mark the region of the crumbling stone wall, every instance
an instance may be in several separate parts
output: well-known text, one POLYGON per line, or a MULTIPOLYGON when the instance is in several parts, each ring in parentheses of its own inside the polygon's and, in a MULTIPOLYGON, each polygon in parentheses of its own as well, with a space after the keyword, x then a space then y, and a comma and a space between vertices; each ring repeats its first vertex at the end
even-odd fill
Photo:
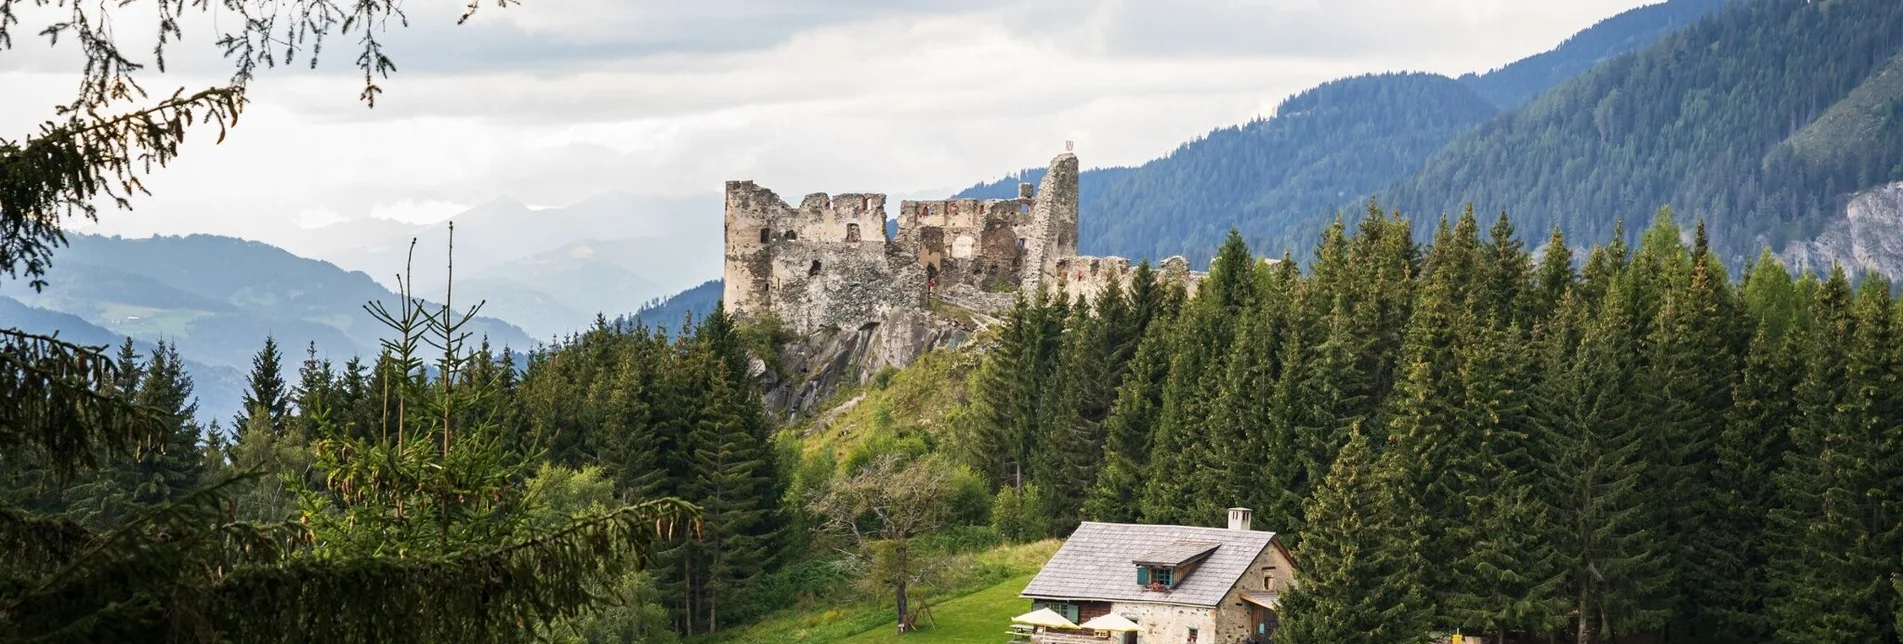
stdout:
POLYGON ((772 313, 797 332, 808 333, 828 326, 850 329, 881 319, 896 309, 919 309, 925 307, 925 275, 915 261, 885 238, 885 197, 877 194, 806 195, 797 209, 788 205, 774 193, 749 181, 727 182, 726 205, 725 301, 730 311, 746 318, 772 313))
MULTIPOLYGON (((1079 256, 1058 259, 1055 266, 1058 290, 1071 301, 1093 301, 1112 287, 1129 289, 1136 272, 1129 259, 1118 257, 1101 257, 1079 256)), ((1180 256, 1172 256, 1155 268, 1154 279, 1161 285, 1181 285, 1193 297, 1206 272, 1190 271, 1186 259, 1180 256)))
MULTIPOLYGON (((1069 152, 1055 157, 1038 187, 1021 183, 1017 199, 905 201, 898 206, 898 232, 892 240, 885 237, 886 198, 879 194, 808 195, 796 209, 751 181, 728 181, 726 197, 725 301, 730 311, 745 318, 775 314, 796 333, 807 334, 829 327, 848 329, 877 324, 895 310, 924 310, 933 297, 992 315, 1007 307, 1015 294, 1048 290, 1076 298, 1093 299, 1114 284, 1128 287, 1129 260, 1078 256, 1078 160, 1069 152)), ((1157 278, 1194 288, 1201 275, 1188 270, 1188 263, 1178 256, 1160 265, 1157 278)))

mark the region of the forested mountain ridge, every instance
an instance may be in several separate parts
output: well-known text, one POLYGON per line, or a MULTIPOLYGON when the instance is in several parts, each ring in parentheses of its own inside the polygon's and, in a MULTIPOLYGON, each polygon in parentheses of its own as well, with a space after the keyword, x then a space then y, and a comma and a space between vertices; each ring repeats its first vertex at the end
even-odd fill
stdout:
MULTIPOLYGON (((1458 81, 1437 75, 1414 73, 1383 74, 1335 80, 1291 97, 1272 116, 1213 131, 1139 167, 1086 171, 1080 178, 1080 247, 1085 253, 1155 259, 1182 254, 1198 266, 1206 262, 1231 226, 1258 248, 1303 249, 1337 212, 1357 213, 1361 201, 1418 172, 1444 145, 1497 115, 1497 105, 1511 107, 1602 60, 1631 51, 1718 9, 1725 0, 1673 0, 1620 13, 1575 35, 1556 48, 1483 75, 1467 74, 1458 81)), ((957 197, 1009 197, 1015 181, 1007 180, 974 186, 957 197)))
MULTIPOLYGON (((1472 202, 1486 210, 1507 210, 1531 230, 1560 227, 1577 239, 1610 236, 1617 219, 1636 219, 1664 204, 1708 222, 1713 248, 1732 266, 1740 266, 1763 249, 1812 240, 1842 222, 1846 205, 1858 191, 1903 179, 1903 93, 1889 69, 1903 46, 1903 4, 1884 0, 1760 0, 1729 5, 1722 12, 1634 54, 1616 58, 1455 141, 1429 160, 1421 173, 1396 185, 1386 200, 1424 221, 1472 202)), ((1827 269, 1830 261, 1867 265, 1851 253, 1805 253, 1806 267, 1827 269)), ((1892 270, 1903 257, 1877 258, 1892 270)))
POLYGON ((1555 49, 1523 59, 1484 74, 1465 73, 1459 80, 1502 109, 1511 109, 1521 106, 1538 94, 1612 57, 1647 46, 1656 39, 1716 11, 1732 0, 1675 0, 1632 9, 1601 21, 1569 38, 1555 49))
POLYGON ((1111 254, 1155 258, 1182 253, 1199 264, 1211 257, 1221 236, 1233 226, 1253 243, 1267 247, 1298 247, 1313 238, 1337 207, 1418 169, 1420 162, 1451 139, 1495 114, 1494 107, 1464 85, 1439 75, 1410 73, 1361 76, 1329 82, 1285 100, 1273 117, 1217 130, 1133 171, 1128 178, 1109 187, 1094 214, 1080 214, 1080 240, 1084 249, 1113 248, 1111 254))

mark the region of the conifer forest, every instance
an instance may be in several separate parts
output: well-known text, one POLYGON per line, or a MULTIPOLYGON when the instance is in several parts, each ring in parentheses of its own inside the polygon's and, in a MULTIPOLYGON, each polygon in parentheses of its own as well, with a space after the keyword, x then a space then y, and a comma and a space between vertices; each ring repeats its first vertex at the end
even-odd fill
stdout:
POLYGON ((1637 0, 1552 49, 1487 72, 1438 68, 1535 46, 1593 16, 1570 3, 1251 2, 733 3, 332 0, 0 0, 1 125, 0 224, 0 643, 1076 644, 1188 644, 1903 644, 1903 283, 1903 170, 1903 1, 1882 0, 1637 0), (950 200, 931 190, 1058 149, 1050 166, 981 182, 950 200), (384 95, 400 51, 423 77, 402 99, 384 95), (1210 132, 1140 166, 1134 152, 1194 130, 1210 132), (1260 92, 1354 70, 1276 105, 1260 92), (851 179, 893 191, 796 194, 851 179), (1181 120, 1237 116, 1247 122, 1215 129, 1181 120))

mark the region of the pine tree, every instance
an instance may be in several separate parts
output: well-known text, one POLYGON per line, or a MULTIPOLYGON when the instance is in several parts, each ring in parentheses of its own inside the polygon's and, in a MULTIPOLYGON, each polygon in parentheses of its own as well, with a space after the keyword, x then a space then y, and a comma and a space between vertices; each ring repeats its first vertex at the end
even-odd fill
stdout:
POLYGON ((1217 522, 1232 503, 1217 497, 1222 491, 1215 489, 1216 476, 1202 470, 1231 456, 1235 446, 1219 444, 1209 432, 1212 407, 1221 386, 1227 355, 1235 337, 1237 322, 1259 298, 1255 262, 1239 234, 1232 231, 1212 264, 1210 274, 1182 315, 1174 341, 1173 358, 1162 394, 1160 414, 1152 442, 1151 466, 1155 469, 1140 498, 1144 522, 1198 525, 1217 522))
POLYGON ((273 337, 267 335, 264 345, 252 359, 252 369, 247 378, 247 388, 242 399, 244 413, 233 419, 233 427, 241 429, 251 426, 246 419, 250 415, 262 414, 269 419, 269 427, 274 434, 283 434, 286 428, 289 407, 292 393, 284 379, 281 366, 282 356, 273 337))
POLYGON ((1291 547, 1299 547, 1306 522, 1300 504, 1323 482, 1351 428, 1363 425, 1366 418, 1365 378, 1357 368, 1356 351, 1361 342, 1353 336, 1348 313, 1338 305, 1320 332, 1324 334, 1319 343, 1308 342, 1301 326, 1291 326, 1282 351, 1283 365, 1274 387, 1270 431, 1287 436, 1291 444, 1289 454, 1271 455, 1263 468, 1271 481, 1289 480, 1287 494, 1264 510, 1267 520, 1276 512, 1289 514, 1284 517, 1291 547))
POLYGON ((1039 441, 1049 439, 1039 426, 1041 399, 1055 369, 1061 343, 1061 321, 1052 321, 1057 312, 1042 295, 1030 300, 1021 297, 1005 316, 999 340, 973 378, 973 412, 964 428, 963 457, 975 470, 985 474, 994 486, 1021 487, 1034 474, 1029 471, 1039 449, 1039 441))
POLYGON ((1554 330, 1548 334, 1540 363, 1547 372, 1536 397, 1540 447, 1538 496, 1548 505, 1553 544, 1563 554, 1565 579, 1562 591, 1573 608, 1573 630, 1582 644, 1621 633, 1640 632, 1659 626, 1669 614, 1658 605, 1658 593, 1670 580, 1659 566, 1660 546, 1656 519, 1645 513, 1643 426, 1634 403, 1634 345, 1626 298, 1615 285, 1598 313, 1589 313, 1578 298, 1569 296, 1556 313, 1554 330))
POLYGON ((1559 228, 1555 227, 1542 250, 1534 281, 1524 305, 1527 312, 1529 329, 1546 323, 1551 319, 1564 296, 1575 288, 1578 279, 1573 266, 1573 254, 1559 228))
POLYGON ((1431 562, 1420 552, 1424 539, 1404 496, 1400 461, 1376 456, 1368 438, 1357 430, 1353 431, 1327 477, 1305 508, 1310 526, 1303 543, 1294 553, 1304 572, 1301 584, 1284 598, 1281 614, 1285 616, 1276 636, 1298 644, 1386 644, 1427 641, 1434 620, 1425 580, 1431 562))
MULTIPOLYGON (((1480 540, 1470 527, 1480 518, 1468 501, 1478 498, 1479 479, 1488 475, 1482 436, 1474 434, 1478 428, 1462 419, 1463 386, 1459 379, 1463 366, 1457 362, 1456 344, 1478 331, 1467 309, 1446 300, 1453 275, 1444 269, 1430 276, 1415 310, 1402 363, 1403 378, 1390 399, 1388 442, 1382 458, 1394 460, 1400 472, 1403 497, 1412 511, 1418 512, 1424 539, 1424 556, 1430 561, 1451 562, 1480 540)), ((1449 576, 1430 586, 1429 609, 1445 618, 1444 602, 1456 589, 1449 576)))
MULTIPOLYGON (((1646 347, 1646 370, 1641 376, 1641 404, 1649 426, 1645 451, 1651 458, 1645 485, 1662 533, 1670 535, 1660 564, 1670 571, 1674 583, 1662 600, 1673 605, 1674 619, 1669 631, 1693 638, 1712 637, 1715 620, 1700 615, 1705 609, 1747 602, 1750 597, 1720 597, 1712 595, 1719 569, 1710 563, 1723 554, 1712 551, 1723 537, 1716 534, 1724 511, 1722 499, 1711 483, 1716 461, 1716 444, 1723 432, 1722 420, 1732 401, 1732 377, 1736 370, 1733 349, 1734 296, 1728 288, 1722 268, 1707 256, 1703 223, 1698 225, 1689 281, 1667 280, 1646 347)), ((1635 262, 1634 271, 1646 270, 1653 261, 1635 262)), ((1673 259, 1658 262, 1669 267, 1673 259)))
POLYGON ((337 410, 336 376, 329 360, 319 360, 316 344, 312 342, 307 347, 306 357, 298 369, 298 384, 291 390, 291 401, 296 407, 289 424, 295 429, 295 433, 305 437, 314 436, 319 425, 329 422, 337 410))
POLYGON ((1104 452, 1103 423, 1116 393, 1111 379, 1105 321, 1091 316, 1089 305, 1081 304, 1072 308, 1057 362, 1040 402, 1038 429, 1040 435, 1034 456, 1032 481, 1039 483, 1047 507, 1039 509, 1049 517, 1047 523, 1054 536, 1068 534, 1080 520, 1079 510, 1102 464, 1104 452))
POLYGON ((1838 269, 1818 293, 1814 308, 1819 323, 1810 337, 1811 349, 1805 375, 1798 388, 1799 420, 1794 429, 1792 457, 1780 480, 1782 507, 1774 513, 1783 539, 1801 539, 1801 546, 1788 546, 1773 579, 1780 594, 1772 599, 1779 641, 1888 641, 1895 601, 1878 580, 1895 573, 1898 562, 1887 534, 1895 530, 1894 515, 1884 511, 1893 495, 1875 492, 1895 483, 1884 471, 1890 468, 1884 447, 1900 416, 1893 304, 1885 281, 1869 279, 1851 304, 1845 275, 1838 269))
POLYGON ((1720 493, 1724 511, 1721 525, 1713 533, 1712 559, 1704 564, 1714 568, 1712 595, 1731 599, 1710 607, 1709 613, 1715 622, 1717 639, 1728 641, 1768 641, 1773 625, 1765 601, 1774 592, 1766 578, 1774 550, 1771 512, 1776 506, 1775 476, 1790 451, 1789 425, 1796 419, 1791 395, 1800 370, 1793 351, 1796 342, 1773 341, 1773 329, 1781 325, 1769 318, 1759 318, 1758 329, 1745 356, 1742 376, 1735 390, 1724 430, 1716 445, 1717 466, 1713 471, 1712 485, 1720 493))
POLYGON ((1529 311, 1522 311, 1523 292, 1530 288, 1528 281, 1534 270, 1530 256, 1525 252, 1523 243, 1515 236, 1514 229, 1506 213, 1502 212, 1488 232, 1491 243, 1482 247, 1479 262, 1480 284, 1474 305, 1475 312, 1479 319, 1500 327, 1516 325, 1527 329, 1529 311))
POLYGON ((1151 473, 1149 461, 1153 447, 1153 437, 1161 409, 1161 398, 1170 363, 1168 324, 1153 324, 1147 329, 1120 387, 1111 413, 1105 420, 1103 465, 1085 499, 1081 516, 1087 520, 1127 523, 1136 521, 1140 516, 1139 499, 1151 473))

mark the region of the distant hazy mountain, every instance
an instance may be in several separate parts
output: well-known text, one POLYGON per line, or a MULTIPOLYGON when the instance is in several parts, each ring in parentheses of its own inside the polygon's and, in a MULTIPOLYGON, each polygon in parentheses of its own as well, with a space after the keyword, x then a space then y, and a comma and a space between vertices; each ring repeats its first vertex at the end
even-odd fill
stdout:
POLYGON ((1534 96, 1615 56, 1641 48, 1672 32, 1716 11, 1732 0, 1675 0, 1632 9, 1602 21, 1568 39, 1555 49, 1518 61, 1485 74, 1465 74, 1459 80, 1502 109, 1519 107, 1534 96))
MULTIPOLYGON (((1623 13, 1577 34, 1555 49, 1483 75, 1469 75, 1460 80, 1423 73, 1380 74, 1333 81, 1290 97, 1271 116, 1238 126, 1219 128, 1137 168, 1085 172, 1079 182, 1101 184, 1094 199, 1080 195, 1080 249, 1085 253, 1153 259, 1181 254, 1196 264, 1206 263, 1228 230, 1235 226, 1262 252, 1307 252, 1321 228, 1339 212, 1357 213, 1365 199, 1416 173, 1447 144, 1495 117, 1500 105, 1513 106, 1604 59, 1635 49, 1723 5, 1722 0, 1676 0, 1623 13)), ((996 196, 1005 186, 984 183, 958 196, 996 196)))
MULTIPOLYGON (((117 341, 100 333, 151 343, 162 339, 176 343, 182 357, 213 367, 248 370, 250 360, 268 335, 275 336, 287 354, 287 366, 301 360, 306 346, 314 341, 321 353, 340 363, 349 356, 374 354, 386 332, 362 307, 373 299, 394 306, 397 296, 362 273, 345 271, 323 261, 301 258, 264 243, 207 235, 134 239, 72 234, 69 247, 57 253, 44 290, 36 293, 23 281, 0 282, 0 293, 32 309, 67 314, 61 317, 18 308, 0 312, 0 324, 41 325, 86 342, 117 341)), ((530 347, 534 342, 519 328, 490 316, 471 322, 471 331, 499 346, 530 347)), ((205 375, 206 410, 221 404, 210 396, 218 384, 205 375)))
POLYGON ((633 312, 644 302, 692 287, 721 271, 722 208, 717 194, 686 198, 667 198, 608 193, 568 207, 535 210, 509 198, 493 200, 433 226, 397 229, 339 224, 347 234, 367 235, 351 244, 313 245, 316 256, 346 268, 364 271, 388 286, 402 270, 412 238, 417 240, 415 262, 419 272, 420 291, 434 298, 443 295, 443 267, 450 222, 455 224, 456 301, 487 300, 486 311, 519 324, 540 340, 584 327, 599 313, 612 317, 633 312))
MULTIPOLYGON (((0 327, 21 329, 30 332, 55 335, 61 340, 89 346, 104 347, 112 354, 126 337, 107 330, 74 315, 28 306, 10 297, 0 296, 0 327)), ((245 385, 243 372, 230 366, 215 366, 186 357, 183 364, 194 382, 194 393, 199 403, 199 417, 207 425, 214 419, 224 423, 242 408, 241 402, 245 385)), ((155 347, 151 341, 135 341, 135 349, 147 359, 155 347)))

